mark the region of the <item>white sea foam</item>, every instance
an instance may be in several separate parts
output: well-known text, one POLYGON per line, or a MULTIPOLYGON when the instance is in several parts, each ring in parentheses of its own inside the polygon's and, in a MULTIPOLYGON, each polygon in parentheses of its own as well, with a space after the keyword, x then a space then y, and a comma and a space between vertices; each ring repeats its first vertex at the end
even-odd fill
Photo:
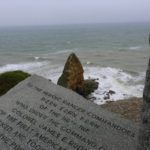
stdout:
POLYGON ((137 84, 137 82, 140 78, 141 81, 144 77, 142 72, 139 76, 133 76, 127 73, 122 71, 121 69, 117 69, 108 67, 107 68, 95 67, 87 67, 89 68, 85 68, 85 78, 97 78, 100 80, 96 80, 99 82, 99 86, 97 90, 92 94, 92 97, 96 97, 96 100, 93 101, 98 104, 102 104, 106 102, 107 101, 114 101, 127 98, 134 97, 142 97, 142 94, 144 86, 140 84, 137 84), (116 93, 114 94, 109 94, 109 97, 108 94, 109 91, 113 91, 116 93), (141 75, 142 73, 142 77, 141 75))
POLYGON ((132 46, 128 48, 131 50, 137 50, 141 49, 141 46, 132 46))
POLYGON ((42 76, 48 79, 52 80, 53 83, 57 84, 58 79, 60 76, 63 70, 63 69, 64 68, 57 65, 52 64, 54 65, 52 65, 48 64, 50 65, 45 65, 40 68, 36 68, 29 72, 29 73, 33 73, 31 74, 36 73, 38 75, 42 76))
POLYGON ((88 65, 92 63, 89 61, 86 62, 87 66, 88 65))
POLYGON ((124 52, 128 50, 131 51, 138 51, 143 50, 141 51, 146 50, 147 50, 147 47, 145 46, 131 46, 129 47, 121 47, 123 48, 118 47, 118 48, 120 51, 124 51, 124 52))
POLYGON ((32 62, 24 63, 12 64, 8 64, 1 67, 0 68, 0 73, 8 71, 16 70, 20 70, 27 71, 27 72, 31 70, 31 71, 35 68, 39 68, 43 66, 48 64, 48 62, 44 61, 46 62, 32 62))
POLYGON ((63 50, 55 52, 54 54, 60 54, 67 53, 76 52, 78 50, 76 49, 71 49, 73 50, 69 49, 65 49, 67 50, 63 50))
POLYGON ((49 61, 51 59, 49 57, 41 56, 34 56, 36 57, 32 56, 34 57, 29 57, 29 60, 34 61, 34 60, 37 61, 49 61))
MULTIPOLYGON (((114 101, 131 97, 141 97, 142 95, 143 90, 144 86, 138 83, 140 81, 144 79, 145 75, 145 73, 141 73, 137 76, 131 76, 133 75, 127 73, 120 69, 113 68, 107 67, 106 68, 100 67, 84 67, 84 73, 85 79, 90 78, 98 79, 97 82, 99 82, 99 86, 97 90, 93 93, 92 93, 91 97, 95 97, 97 98, 93 101, 98 104, 102 104, 106 102, 107 101, 114 101), (115 92, 116 93, 111 95, 111 94, 107 97, 110 90, 115 92)), ((44 61, 42 62, 32 62, 26 63, 12 64, 8 64, 4 66, 0 67, 0 73, 13 70, 22 70, 29 73, 34 74, 36 74, 52 80, 52 82, 57 83, 58 79, 60 76, 63 70, 63 66, 61 66, 57 64, 50 64, 52 63, 48 61, 44 61)))
POLYGON ((38 61, 39 57, 34 57, 36 61, 37 59, 38 61))
POLYGON ((57 81, 63 69, 64 68, 58 65, 50 64, 52 63, 48 61, 44 61, 42 62, 32 62, 26 63, 24 62, 16 64, 8 64, 0 67, 0 73, 6 72, 9 71, 21 70, 27 72, 31 74, 36 74, 44 77, 48 79, 50 79, 55 83, 57 83, 57 81))

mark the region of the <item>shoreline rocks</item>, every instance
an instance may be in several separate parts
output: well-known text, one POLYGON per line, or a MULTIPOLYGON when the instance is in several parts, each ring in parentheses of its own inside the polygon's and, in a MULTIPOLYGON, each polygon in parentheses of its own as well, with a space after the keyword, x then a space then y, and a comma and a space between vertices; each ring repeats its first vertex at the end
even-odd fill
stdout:
POLYGON ((126 99, 114 101, 109 101, 105 104, 100 105, 100 107, 101 107, 109 111, 117 114, 121 117, 132 121, 136 123, 141 123, 141 113, 143 98, 128 98, 130 99, 126 99))
POLYGON ((98 82, 96 82, 96 79, 90 79, 84 80, 84 74, 83 76, 84 71, 82 65, 80 61, 74 52, 73 54, 72 52, 68 58, 64 67, 63 73, 62 74, 58 80, 57 84, 64 87, 72 90, 76 92, 86 98, 87 98, 87 96, 93 92, 98 88, 98 82))

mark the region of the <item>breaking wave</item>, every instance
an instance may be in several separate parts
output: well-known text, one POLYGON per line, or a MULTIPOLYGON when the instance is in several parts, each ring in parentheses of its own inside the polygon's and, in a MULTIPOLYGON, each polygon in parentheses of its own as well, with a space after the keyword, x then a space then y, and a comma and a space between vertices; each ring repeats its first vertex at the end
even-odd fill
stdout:
POLYGON ((32 62, 24 63, 12 64, 8 64, 0 67, 0 73, 2 73, 7 71, 11 71, 20 70, 27 71, 34 70, 32 69, 43 67, 41 66, 46 65, 50 62, 45 62, 47 61, 43 62, 32 62))
MULTIPOLYGON (((120 69, 108 67, 97 67, 92 66, 86 67, 88 66, 84 67, 84 75, 85 79, 91 78, 92 79, 96 79, 98 83, 99 81, 99 86, 97 90, 93 93, 92 93, 91 97, 96 97, 93 101, 97 104, 103 104, 108 101, 114 101, 122 99, 124 99, 132 97, 142 97, 143 90, 144 86, 144 80, 145 74, 144 72, 133 74, 131 74, 120 69), (107 94, 111 91, 113 91, 113 94, 107 94)), ((62 65, 54 64, 48 61, 45 61, 41 62, 30 62, 26 63, 10 64, 5 65, 0 67, 0 73, 13 70, 22 70, 29 73, 34 74, 36 74, 52 80, 52 82, 57 83, 57 81, 61 74, 63 70, 63 66, 62 65)))
POLYGON ((92 78, 97 79, 97 82, 99 82, 99 86, 97 90, 93 93, 91 97, 95 97, 96 99, 93 101, 98 104, 102 104, 106 102, 107 101, 114 101, 128 98, 133 97, 142 97, 143 89, 144 87, 142 83, 141 85, 141 81, 143 83, 144 81, 145 73, 140 73, 136 76, 134 76, 123 71, 124 70, 114 68, 106 67, 108 68, 96 67, 87 67, 89 68, 85 68, 85 77, 88 78, 92 78), (107 94, 111 91, 113 91, 113 94, 107 94))

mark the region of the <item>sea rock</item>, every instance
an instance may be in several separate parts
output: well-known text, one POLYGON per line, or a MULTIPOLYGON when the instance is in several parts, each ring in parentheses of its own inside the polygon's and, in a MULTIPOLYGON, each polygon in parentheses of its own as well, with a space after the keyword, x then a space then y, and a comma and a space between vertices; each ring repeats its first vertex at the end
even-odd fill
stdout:
POLYGON ((115 91, 111 90, 110 91, 109 89, 108 94, 111 95, 115 94, 115 91))
POLYGON ((64 67, 63 73, 62 74, 58 80, 57 84, 69 89, 70 89, 77 92, 77 93, 82 94, 83 92, 84 78, 83 73, 84 71, 79 59, 78 58, 75 53, 72 53, 68 58, 66 63, 64 67))
POLYGON ((94 89, 95 91, 98 87, 99 83, 95 81, 97 80, 95 79, 88 79, 84 81, 83 92, 83 96, 87 98, 87 96, 93 92, 94 92, 94 89))
POLYGON ((107 92, 105 92, 104 100, 110 99, 110 96, 116 93, 115 92, 115 91, 110 90, 107 92))

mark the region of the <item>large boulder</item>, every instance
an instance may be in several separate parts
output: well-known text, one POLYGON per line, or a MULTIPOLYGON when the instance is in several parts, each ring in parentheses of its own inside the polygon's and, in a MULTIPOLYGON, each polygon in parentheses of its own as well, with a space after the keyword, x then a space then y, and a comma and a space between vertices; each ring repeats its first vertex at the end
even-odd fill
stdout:
POLYGON ((58 83, 57 84, 69 89, 70 89, 77 92, 77 93, 82 94, 83 90, 84 80, 83 73, 84 71, 79 59, 78 58, 75 54, 76 53, 72 53, 68 58, 66 64, 65 64, 63 72, 61 76, 58 80, 58 83))

